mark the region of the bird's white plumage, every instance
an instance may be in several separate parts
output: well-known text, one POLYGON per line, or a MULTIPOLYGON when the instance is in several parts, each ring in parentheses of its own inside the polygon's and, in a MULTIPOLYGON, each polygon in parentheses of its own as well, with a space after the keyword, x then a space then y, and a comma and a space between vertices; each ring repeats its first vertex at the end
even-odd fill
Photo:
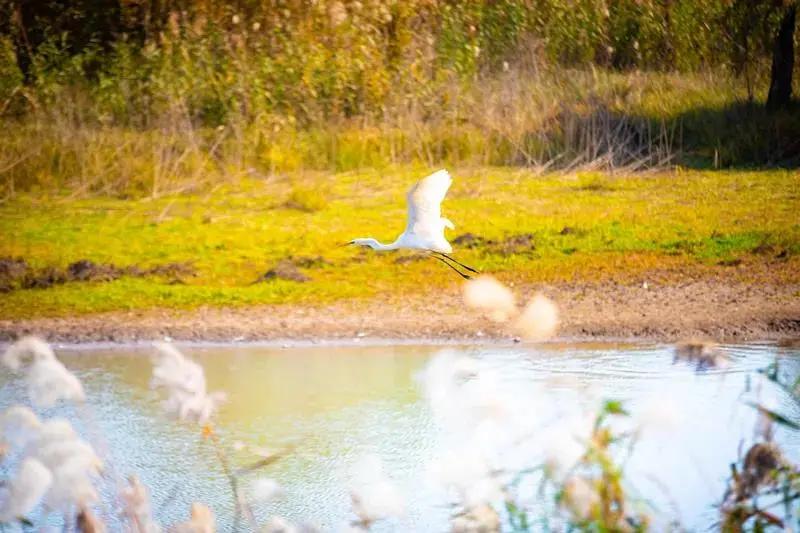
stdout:
POLYGON ((408 213, 405 231, 391 244, 382 244, 372 238, 354 239, 351 244, 368 246, 376 250, 394 250, 403 248, 407 249, 424 250, 446 253, 450 253, 452 249, 444 234, 445 226, 453 230, 454 226, 448 219, 441 217, 441 204, 444 199, 451 184, 452 179, 447 171, 442 169, 420 180, 411 187, 407 194, 408 213))
POLYGON ((423 227, 435 223, 441 219, 441 205, 452 182, 452 178, 446 170, 439 170, 414 184, 407 193, 408 215, 408 221, 407 230, 413 230, 417 226, 423 227))
POLYGON ((448 253, 453 250, 443 234, 445 226, 453 228, 452 222, 441 217, 441 205, 452 182, 452 178, 446 170, 442 169, 422 179, 410 188, 407 194, 408 213, 406 229, 399 239, 410 248, 428 249, 448 253))

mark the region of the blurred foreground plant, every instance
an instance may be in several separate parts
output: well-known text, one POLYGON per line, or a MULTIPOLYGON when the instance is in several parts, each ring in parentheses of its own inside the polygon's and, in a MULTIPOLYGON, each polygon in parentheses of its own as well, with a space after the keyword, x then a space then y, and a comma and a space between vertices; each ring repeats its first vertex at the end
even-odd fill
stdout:
POLYGON ((521 309, 517 307, 514 293, 507 287, 489 275, 482 275, 463 284, 463 296, 465 304, 469 307, 481 312, 493 322, 502 323, 510 322, 512 331, 526 340, 533 341, 545 341, 551 339, 556 333, 559 322, 558 308, 554 302, 542 294, 538 293, 521 309))
MULTIPOLYGON (((730 465, 731 473, 720 507, 720 529, 726 533, 736 533, 748 531, 758 532, 768 530, 792 530, 792 524, 797 524, 800 516, 800 467, 787 458, 773 437, 776 426, 792 431, 800 430, 800 421, 780 413, 759 400, 747 402, 758 414, 754 441, 743 455, 735 462, 730 465)), ((698 340, 691 340, 675 345, 675 361, 682 361, 694 365, 698 372, 724 368, 729 364, 730 360, 720 346, 713 342, 698 340)), ((776 385, 794 405, 800 406, 800 376, 782 371, 781 360, 778 356, 773 363, 758 372, 766 378, 766 385, 776 385)))
MULTIPOLYGON (((16 473, 9 483, 0 489, 0 524, 12 522, 29 523, 26 517, 42 500, 49 512, 63 513, 66 523, 73 521, 67 518, 76 511, 88 521, 91 514, 87 507, 99 501, 96 484, 102 468, 102 462, 92 445, 81 438, 66 419, 56 418, 42 421, 30 408, 20 405, 13 405, 0 414, 0 442, 5 452, 2 459, 14 456, 18 464, 16 473)), ((80 381, 56 358, 50 346, 38 339, 27 337, 11 345, 2 355, 2 363, 14 372, 22 374, 27 386, 29 399, 33 405, 50 407, 59 402, 81 403, 86 399, 80 381)))
MULTIPOLYGON (((436 419, 455 437, 455 441, 431 466, 432 475, 443 486, 454 490, 456 501, 452 524, 453 531, 500 531, 500 509, 504 511, 512 531, 529 531, 533 526, 529 499, 519 496, 519 486, 529 479, 538 480, 540 499, 553 497, 553 517, 536 518, 546 522, 552 519, 569 528, 592 531, 645 531, 650 521, 646 514, 631 510, 635 501, 624 487, 623 456, 631 452, 638 433, 624 430, 612 424, 612 419, 626 418, 628 414, 619 401, 605 401, 595 415, 590 411, 565 412, 562 406, 548 401, 545 393, 534 385, 524 391, 506 391, 502 384, 501 369, 485 361, 444 351, 429 362, 419 377, 424 395, 436 419), (544 466, 530 463, 543 452, 545 457, 544 466)), ((481 276, 464 284, 465 305, 481 312, 494 322, 510 322, 512 330, 528 340, 543 341, 552 338, 558 325, 558 309, 552 301, 538 293, 523 309, 518 308, 512 291, 490 276, 481 276)))
POLYGON ((500 531, 502 511, 512 531, 527 531, 534 528, 534 520, 589 531, 645 531, 649 523, 648 515, 636 510, 638 501, 626 490, 623 465, 626 455, 632 451, 637 434, 615 423, 629 416, 620 402, 606 400, 595 414, 581 409, 566 412, 535 386, 526 395, 523 391, 504 392, 497 370, 484 361, 444 352, 432 359, 418 378, 435 419, 443 425, 453 442, 446 446, 429 467, 433 479, 454 497, 454 510, 451 523, 453 531, 500 531), (553 503, 549 513, 531 515, 531 500, 519 490, 521 485, 539 485, 536 504, 548 506, 547 499, 553 503), (546 463, 536 463, 543 454, 546 463))
MULTIPOLYGON (((105 531, 104 521, 114 520, 130 531, 140 533, 156 533, 162 529, 153 516, 148 489, 133 474, 125 485, 115 479, 113 468, 107 471, 102 468, 103 462, 92 444, 80 437, 69 421, 63 418, 42 419, 27 406, 13 405, 0 414, 0 461, 15 466, 14 476, 0 485, 0 525, 16 523, 22 527, 34 525, 28 517, 41 503, 43 507, 42 521, 46 521, 51 513, 61 513, 65 529, 71 524, 84 533, 105 531), (107 502, 122 512, 120 518, 95 514, 95 509, 103 509, 107 502), (101 494, 111 494, 112 502, 101 501, 101 494)), ((280 493, 280 485, 268 478, 255 479, 246 495, 239 487, 241 479, 278 460, 285 452, 268 453, 255 462, 241 468, 234 468, 212 425, 212 420, 225 395, 218 392, 208 393, 203 368, 186 357, 171 344, 158 343, 151 385, 166 392, 165 411, 177 419, 201 424, 203 436, 211 441, 234 496, 236 513, 233 529, 238 530, 242 513, 248 520, 248 530, 258 530, 251 505, 268 502, 280 493)), ((9 346, 0 359, 3 365, 23 377, 30 401, 34 406, 49 407, 65 402, 75 404, 82 423, 90 427, 93 423, 82 384, 57 358, 48 343, 34 337, 26 337, 9 346)), ((192 505, 190 520, 172 527, 175 532, 212 533, 217 529, 212 510, 199 502, 192 505)), ((267 524, 264 531, 278 531, 267 524)))
MULTIPOLYGON (((722 523, 720 528, 727 533, 736 533, 744 531, 793 530, 793 525, 800 525, 800 467, 785 456, 783 451, 773 439, 776 426, 795 432, 800 430, 800 422, 795 415, 785 415, 759 401, 748 403, 758 411, 757 439, 738 462, 731 464, 731 476, 721 506, 722 523)), ((777 357, 774 362, 760 372, 768 381, 782 390, 795 407, 800 407, 800 376, 785 371, 781 367, 781 360, 777 357)))
MULTIPOLYGON (((646 514, 632 510, 630 495, 624 487, 623 459, 619 453, 631 453, 635 435, 615 430, 610 423, 611 418, 630 416, 619 401, 605 401, 597 415, 584 454, 562 482, 557 497, 557 501, 566 513, 570 524, 583 530, 594 531, 646 531, 650 520, 646 514)), ((551 481, 559 480, 551 477, 551 481)))

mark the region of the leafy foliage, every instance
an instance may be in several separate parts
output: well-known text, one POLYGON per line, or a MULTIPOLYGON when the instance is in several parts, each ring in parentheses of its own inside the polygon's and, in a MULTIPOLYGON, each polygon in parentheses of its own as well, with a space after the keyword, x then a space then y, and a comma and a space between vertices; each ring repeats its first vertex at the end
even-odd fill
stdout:
POLYGON ((774 28, 782 9, 779 2, 726 0, 503 0, 499 1, 385 0, 142 1, 97 0, 28 2, 0 0, 0 116, 11 124, 12 134, 0 148, 0 200, 22 190, 69 188, 85 194, 155 196, 202 187, 255 171, 266 174, 305 169, 342 171, 400 163, 498 165, 521 165, 543 169, 588 167, 640 169, 675 163, 706 166, 795 164, 800 158, 800 124, 796 107, 780 114, 766 113, 758 103, 764 99, 774 28))
POLYGON ((5 50, 14 49, 21 72, 37 89, 37 98, 56 99, 70 86, 87 84, 97 102, 96 117, 107 115, 117 123, 150 123, 177 97, 182 97, 192 119, 213 127, 238 115, 260 122, 277 113, 304 123, 360 115, 381 116, 410 99, 420 103, 430 98, 441 80, 472 76, 523 64, 596 65, 618 69, 692 70, 707 66, 731 67, 736 73, 762 71, 768 59, 778 9, 773 1, 699 0, 678 3, 671 0, 626 0, 608 3, 604 0, 516 0, 460 2, 421 0, 402 2, 391 0, 292 2, 277 0, 257 2, 120 2, 113 0, 51 1, 31 3, 2 0, 0 10, 9 21, 0 31, 5 50))

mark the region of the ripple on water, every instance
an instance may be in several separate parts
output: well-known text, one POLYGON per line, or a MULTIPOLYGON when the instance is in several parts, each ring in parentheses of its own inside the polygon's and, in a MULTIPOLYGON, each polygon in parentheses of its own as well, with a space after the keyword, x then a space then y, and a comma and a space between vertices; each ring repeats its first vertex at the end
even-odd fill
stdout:
MULTIPOLYGON (((328 346, 279 349, 267 345, 187 347, 187 352, 205 367, 210 389, 227 391, 229 398, 220 415, 218 431, 228 446, 237 440, 272 449, 294 446, 294 453, 259 474, 274 477, 286 487, 287 497, 258 512, 260 520, 277 513, 295 520, 307 519, 329 530, 338 530, 352 518, 348 493, 348 468, 364 453, 378 454, 409 500, 407 516, 378 526, 378 530, 445 531, 449 511, 447 495, 430 483, 426 468, 445 436, 427 409, 414 378, 432 355, 441 350, 457 350, 440 346, 328 346)), ((461 349, 496 374, 499 389, 525 401, 539 397, 538 405, 587 407, 599 398, 621 398, 633 413, 654 399, 669 399, 685 419, 666 439, 642 439, 626 469, 638 491, 674 512, 689 527, 706 527, 716 518, 710 506, 719 500, 730 461, 736 459, 740 440, 751 436, 755 417, 752 409, 743 404, 744 398, 761 398, 795 417, 797 407, 761 381, 757 371, 781 356, 788 365, 799 365, 799 350, 785 350, 766 344, 720 346, 731 361, 727 368, 698 373, 689 365, 674 362, 671 345, 552 345, 503 347, 484 345, 461 349)), ((72 349, 61 354, 65 363, 83 379, 91 402, 93 426, 80 425, 80 429, 102 437, 109 461, 120 476, 134 471, 150 487, 160 520, 167 525, 186 518, 191 501, 201 500, 212 506, 224 531, 229 529, 233 509, 226 481, 207 442, 203 440, 197 427, 169 422, 162 416, 157 395, 148 389, 150 362, 141 348, 133 349, 72 349)), ((6 374, 0 376, 0 406, 6 406, 24 395, 24 386, 6 374)), ((797 458, 800 445, 797 434, 779 434, 791 457, 797 458)), ((73 410, 64 407, 45 411, 45 416, 76 416, 73 410)), ((232 459, 241 465, 253 461, 248 452, 233 452, 232 459)), ((531 408, 531 417, 553 418, 531 408)))

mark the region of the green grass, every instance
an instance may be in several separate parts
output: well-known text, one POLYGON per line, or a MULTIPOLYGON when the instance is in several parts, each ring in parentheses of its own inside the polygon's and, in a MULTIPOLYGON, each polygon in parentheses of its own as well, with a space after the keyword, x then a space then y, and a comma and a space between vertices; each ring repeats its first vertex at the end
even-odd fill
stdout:
MULTIPOLYGON (((153 200, 84 199, 22 195, 0 207, 0 256, 23 257, 33 267, 64 266, 79 259, 144 267, 171 262, 192 262, 198 273, 179 285, 162 278, 124 278, 110 282, 74 282, 49 288, 18 290, 0 296, 0 319, 162 307, 175 308, 291 303, 314 304, 353 298, 368 298, 385 291, 407 294, 458 284, 458 277, 433 260, 396 264, 397 254, 380 255, 338 245, 355 237, 371 236, 389 242, 404 228, 406 188, 428 170, 405 167, 385 171, 301 174, 262 180, 244 180, 206 194, 164 197, 153 200), (305 283, 279 280, 252 285, 253 281, 282 258, 323 256, 329 264, 302 270, 312 279, 305 283)), ((789 171, 684 171, 616 176, 592 173, 538 176, 519 169, 484 168, 454 172, 455 180, 442 211, 457 225, 449 238, 468 232, 496 241, 530 232, 536 248, 506 255, 493 245, 455 251, 460 260, 505 279, 522 282, 597 281, 611 277, 625 281, 658 269, 725 269, 717 263, 738 259, 764 263, 783 250, 790 265, 797 265, 800 254, 800 173, 789 171)))

